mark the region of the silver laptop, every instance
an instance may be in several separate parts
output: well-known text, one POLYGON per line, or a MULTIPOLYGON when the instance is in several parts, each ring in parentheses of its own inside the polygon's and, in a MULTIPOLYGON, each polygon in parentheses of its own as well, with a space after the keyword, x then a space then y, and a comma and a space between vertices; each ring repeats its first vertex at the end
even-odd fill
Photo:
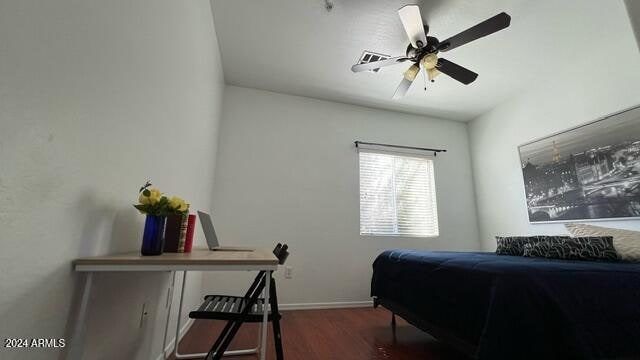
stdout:
POLYGON ((209 249, 213 251, 254 251, 250 248, 236 247, 226 247, 220 246, 213 224, 210 214, 198 210, 198 214, 209 249))

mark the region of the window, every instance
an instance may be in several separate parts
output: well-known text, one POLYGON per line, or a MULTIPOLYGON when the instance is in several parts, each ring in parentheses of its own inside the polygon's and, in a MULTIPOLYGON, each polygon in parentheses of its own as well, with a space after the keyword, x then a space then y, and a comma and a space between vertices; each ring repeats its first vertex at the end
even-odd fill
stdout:
POLYGON ((422 155, 384 152, 361 149, 359 151, 360 192, 360 235, 427 237, 439 236, 434 176, 433 159, 422 155))

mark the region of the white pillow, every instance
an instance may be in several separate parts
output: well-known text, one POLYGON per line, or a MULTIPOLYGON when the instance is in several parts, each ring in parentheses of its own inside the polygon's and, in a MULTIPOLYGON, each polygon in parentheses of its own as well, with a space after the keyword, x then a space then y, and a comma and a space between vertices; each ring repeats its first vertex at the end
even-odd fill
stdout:
POLYGON ((616 251, 622 260, 629 261, 640 261, 640 231, 635 231, 603 227, 585 224, 571 223, 569 224, 565 224, 566 229, 569 231, 572 237, 591 236, 609 236, 613 237, 613 244, 616 251))

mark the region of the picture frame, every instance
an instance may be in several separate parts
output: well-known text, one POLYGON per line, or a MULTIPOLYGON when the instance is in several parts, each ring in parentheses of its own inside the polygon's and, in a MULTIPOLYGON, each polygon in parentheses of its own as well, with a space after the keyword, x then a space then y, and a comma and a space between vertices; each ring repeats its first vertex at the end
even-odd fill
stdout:
POLYGON ((640 104, 584 124, 530 141, 518 146, 524 189, 525 201, 529 222, 533 224, 540 223, 640 219, 640 104))

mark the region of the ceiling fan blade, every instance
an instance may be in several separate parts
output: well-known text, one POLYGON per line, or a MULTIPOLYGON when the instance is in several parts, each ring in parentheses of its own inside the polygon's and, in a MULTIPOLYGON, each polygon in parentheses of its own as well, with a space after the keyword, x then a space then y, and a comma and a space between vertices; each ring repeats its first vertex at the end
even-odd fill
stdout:
POLYGON ((511 16, 503 12, 478 24, 441 42, 438 47, 440 51, 447 51, 455 48, 478 39, 506 28, 510 25, 511 16))
POLYGON ((461 66, 442 58, 439 58, 436 67, 437 70, 466 85, 472 83, 478 76, 478 74, 461 66))
POLYGON ((398 57, 391 58, 384 60, 378 61, 361 64, 356 64, 352 66, 351 70, 354 72, 360 72, 364 71, 377 69, 383 67, 398 64, 410 59, 404 56, 400 56, 398 57))
POLYGON ((413 81, 408 80, 404 77, 394 93, 393 98, 394 100, 398 100, 405 96, 405 95, 413 82, 413 81))
POLYGON ((404 28, 411 43, 414 48, 419 48, 426 45, 427 41, 419 6, 417 5, 407 5, 397 10, 404 28), (421 43, 419 47, 418 41, 421 43))

